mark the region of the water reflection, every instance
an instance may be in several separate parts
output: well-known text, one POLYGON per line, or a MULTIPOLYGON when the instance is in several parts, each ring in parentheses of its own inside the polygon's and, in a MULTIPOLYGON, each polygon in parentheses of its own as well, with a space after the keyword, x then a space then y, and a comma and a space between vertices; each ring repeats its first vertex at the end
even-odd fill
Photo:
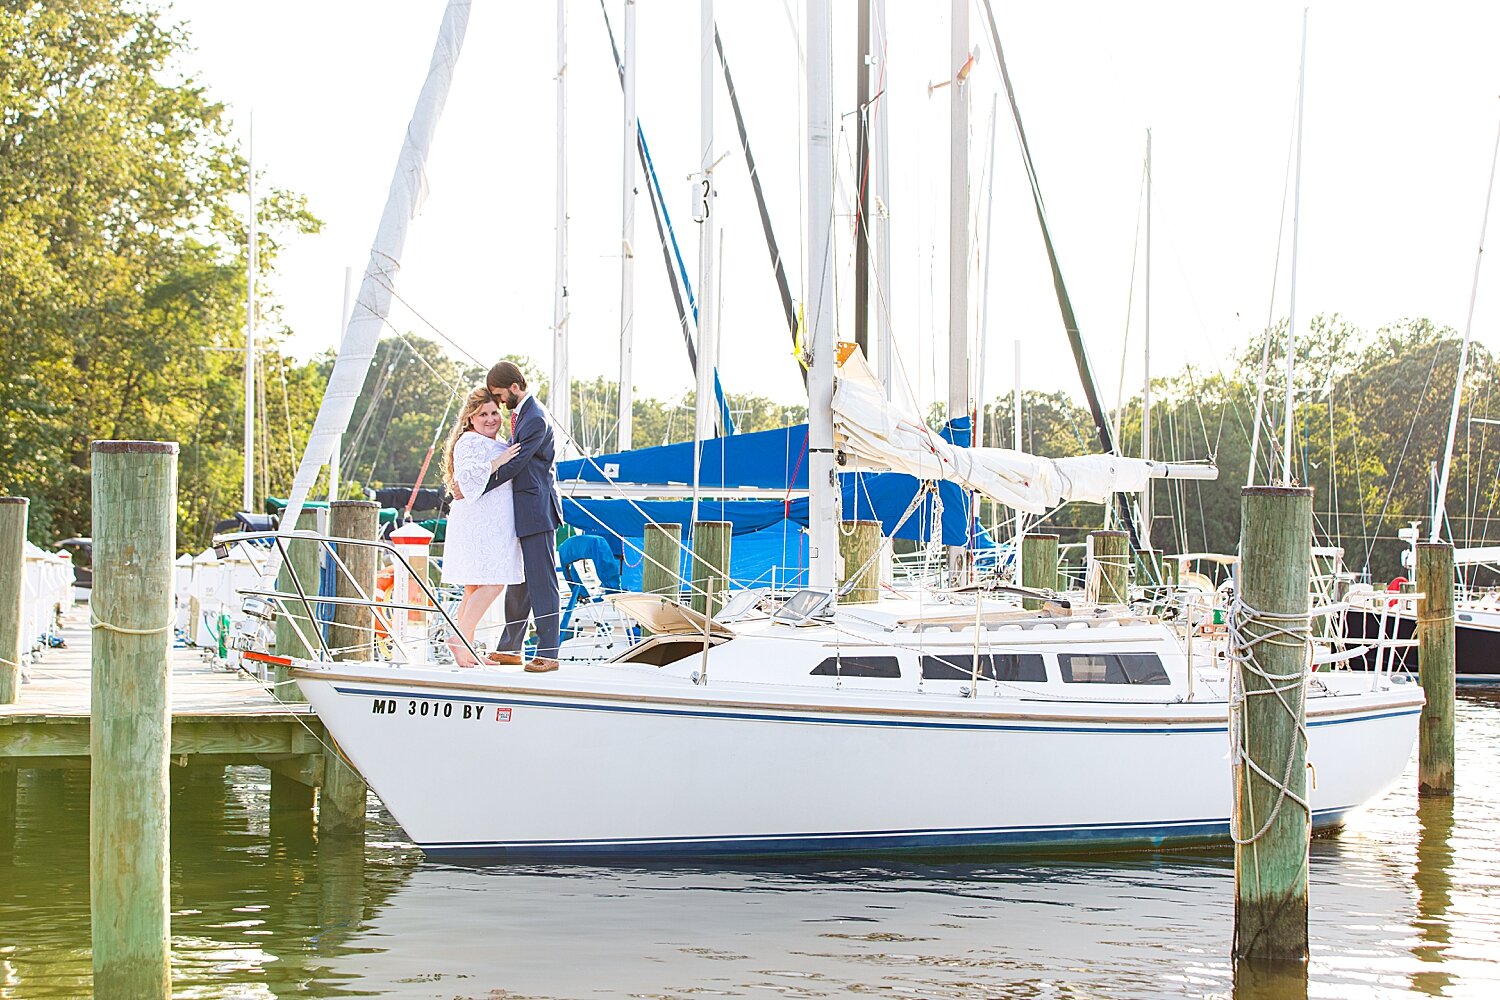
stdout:
MULTIPOLYGON (((1229 959, 1233 914, 1232 854, 1224 850, 1106 859, 912 864, 849 862, 611 868, 529 866, 463 867, 425 863, 377 809, 366 839, 319 840, 305 809, 273 813, 267 774, 258 768, 173 768, 172 914, 175 990, 190 997, 368 996, 421 997, 733 996, 1092 997, 1377 998, 1414 992, 1454 997, 1500 996, 1500 844, 1500 776, 1490 763, 1500 751, 1500 695, 1460 695, 1458 796, 1418 802, 1411 770, 1397 791, 1338 836, 1313 842, 1309 890, 1311 962, 1287 970, 1234 965, 1229 959)), ((86 772, 22 771, 9 823, 0 774, 0 821, 15 844, 7 856, 0 836, 0 997, 79 997, 90 991, 86 772)))
POLYGON ((1270 962, 1242 959, 1234 961, 1233 987, 1233 1000, 1306 1000, 1308 995, 1309 968, 1306 962, 1270 962))

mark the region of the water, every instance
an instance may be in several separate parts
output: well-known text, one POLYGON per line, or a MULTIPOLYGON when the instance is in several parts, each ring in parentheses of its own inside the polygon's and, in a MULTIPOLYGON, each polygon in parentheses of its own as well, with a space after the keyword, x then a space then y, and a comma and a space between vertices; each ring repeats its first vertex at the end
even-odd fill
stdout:
MULTIPOLYGON (((1310 887, 1312 956, 1306 975, 1258 983, 1228 961, 1233 911, 1232 856, 1223 851, 1121 856, 1102 861, 1021 860, 980 864, 809 863, 702 868, 458 867, 426 863, 389 821, 375 814, 363 846, 317 843, 305 814, 270 816, 265 772, 254 768, 174 771, 172 860, 174 985, 179 997, 751 997, 1266 997, 1500 997, 1500 691, 1459 694, 1457 798, 1417 803, 1414 764, 1398 789, 1336 836, 1313 843, 1310 887)), ((86 776, 80 771, 22 772, 15 828, 0 834, 0 998, 90 996, 86 776)))

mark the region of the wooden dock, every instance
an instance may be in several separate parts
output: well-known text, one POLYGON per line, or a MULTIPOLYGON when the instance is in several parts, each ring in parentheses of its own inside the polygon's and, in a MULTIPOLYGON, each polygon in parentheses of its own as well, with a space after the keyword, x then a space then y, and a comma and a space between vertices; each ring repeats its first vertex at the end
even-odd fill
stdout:
MULTIPOLYGON (((328 738, 321 723, 306 703, 285 703, 274 697, 259 680, 243 672, 227 670, 196 648, 171 649, 170 705, 171 709, 170 751, 174 766, 252 764, 267 767, 272 774, 304 786, 303 795, 323 784, 328 738)), ((67 647, 46 652, 33 662, 16 704, 0 706, 0 772, 19 768, 88 767, 90 758, 91 631, 86 605, 70 610, 62 634, 67 647)))

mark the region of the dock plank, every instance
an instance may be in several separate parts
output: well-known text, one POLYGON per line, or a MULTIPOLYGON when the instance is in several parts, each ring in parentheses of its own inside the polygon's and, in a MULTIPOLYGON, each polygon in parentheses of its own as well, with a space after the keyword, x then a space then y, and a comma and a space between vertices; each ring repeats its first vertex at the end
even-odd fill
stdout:
MULTIPOLYGON (((172 715, 171 754, 258 757, 262 755, 322 755, 326 738, 322 725, 306 703, 286 703, 275 698, 259 680, 243 672, 226 670, 196 648, 171 649, 170 703, 172 715)), ((31 665, 16 704, 0 706, 0 759, 87 757, 90 751, 91 635, 86 606, 71 610, 62 633, 67 648, 47 651, 31 665)))

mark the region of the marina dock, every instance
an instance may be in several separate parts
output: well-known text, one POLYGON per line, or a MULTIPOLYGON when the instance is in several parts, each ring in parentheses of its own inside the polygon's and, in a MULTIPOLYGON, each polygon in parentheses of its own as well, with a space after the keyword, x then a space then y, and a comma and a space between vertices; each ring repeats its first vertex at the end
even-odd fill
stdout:
MULTIPOLYGON (((321 723, 306 703, 285 703, 275 698, 259 680, 241 671, 228 671, 195 647, 173 648, 170 653, 171 754, 173 766, 253 764, 266 767, 273 776, 273 793, 287 780, 302 788, 287 788, 287 792, 310 800, 309 792, 323 784, 327 738, 321 723)), ((0 772, 24 768, 88 767, 90 756, 90 712, 92 637, 87 606, 79 605, 69 611, 61 634, 67 646, 46 652, 33 663, 16 704, 0 706, 0 772)))

